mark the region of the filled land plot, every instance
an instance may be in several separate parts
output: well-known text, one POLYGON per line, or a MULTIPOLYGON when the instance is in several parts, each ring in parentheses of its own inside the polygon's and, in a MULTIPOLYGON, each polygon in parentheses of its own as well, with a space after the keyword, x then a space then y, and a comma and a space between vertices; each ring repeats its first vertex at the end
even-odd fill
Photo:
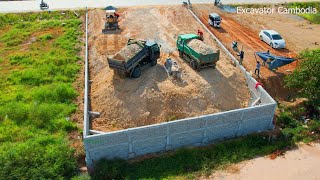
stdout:
MULTIPOLYGON (((312 24, 297 15, 273 14, 246 14, 228 13, 211 4, 198 4, 193 6, 192 10, 219 40, 235 55, 237 54, 232 49, 230 44, 234 41, 238 41, 240 50, 243 49, 245 53, 243 64, 248 71, 254 72, 256 64, 256 60, 262 61, 259 57, 255 57, 255 52, 266 52, 268 49, 273 54, 281 56, 285 56, 295 58, 303 50, 308 48, 313 49, 319 47, 320 38, 320 25, 312 24), (264 29, 273 29, 280 33, 282 37, 286 40, 287 47, 284 49, 273 49, 264 42, 259 39, 259 32, 264 29), (222 23, 220 29, 215 28, 208 26, 208 15, 214 12, 218 13, 222 18, 222 23)), ((298 66, 299 60, 279 68, 275 71, 270 71, 265 65, 261 70, 261 77, 259 81, 263 82, 264 88, 275 98, 281 100, 285 100, 292 92, 284 86, 283 77, 287 74, 292 72, 298 66)))
MULTIPOLYGON (((189 65, 179 58, 175 43, 179 34, 192 33, 196 33, 198 29, 204 31, 187 9, 181 6, 168 6, 164 7, 139 7, 119 10, 120 16, 120 26, 122 30, 121 34, 107 35, 103 35, 101 31, 104 25, 103 17, 105 16, 104 10, 93 10, 89 11, 89 51, 90 77, 92 81, 90 94, 91 100, 91 110, 100 112, 101 116, 93 120, 91 129, 103 131, 110 131, 135 127, 165 122, 182 118, 191 117, 246 107, 250 98, 250 94, 244 77, 239 69, 233 65, 226 55, 221 52, 220 59, 217 65, 216 69, 210 68, 203 69, 199 72, 194 71, 189 65), (144 39, 153 39, 161 45, 161 56, 156 66, 142 71, 141 77, 136 79, 122 79, 114 75, 114 71, 108 67, 107 57, 115 54, 125 45, 129 38, 144 39), (183 70, 182 81, 173 81, 167 74, 163 66, 165 60, 169 57, 177 61, 183 70)), ((215 49, 220 49, 206 32, 204 35, 205 42, 215 49)))

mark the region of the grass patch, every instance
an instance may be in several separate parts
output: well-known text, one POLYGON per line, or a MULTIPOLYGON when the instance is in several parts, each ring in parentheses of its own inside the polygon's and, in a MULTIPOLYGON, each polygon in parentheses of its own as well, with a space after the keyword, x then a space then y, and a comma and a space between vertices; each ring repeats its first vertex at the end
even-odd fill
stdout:
POLYGON ((74 156, 75 150, 70 146, 67 133, 78 129, 76 124, 70 120, 70 116, 75 112, 77 107, 73 102, 78 95, 72 84, 75 80, 80 68, 78 61, 82 59, 78 55, 80 50, 81 20, 71 12, 50 12, 40 13, 0 14, 0 28, 5 27, 5 31, 0 31, 0 39, 1 43, 0 58, 1 68, 0 75, 0 179, 69 179, 77 174, 77 164, 74 156))
POLYGON ((315 8, 317 9, 317 13, 315 14, 299 14, 299 16, 300 16, 311 22, 316 24, 320 24, 320 11, 319 13, 320 7, 320 2, 295 2, 293 3, 289 3, 287 7, 292 8, 297 8, 295 7, 302 8, 306 8, 310 7, 315 8))

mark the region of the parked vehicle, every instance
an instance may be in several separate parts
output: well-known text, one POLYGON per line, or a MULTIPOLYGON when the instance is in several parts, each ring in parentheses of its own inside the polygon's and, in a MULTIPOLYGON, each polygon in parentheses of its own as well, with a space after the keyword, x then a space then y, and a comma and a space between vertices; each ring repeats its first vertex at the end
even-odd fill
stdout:
POLYGON ((220 26, 222 19, 217 13, 213 13, 209 14, 209 19, 208 21, 209 25, 215 27, 220 28, 220 26))
POLYGON ((179 35, 177 41, 177 48, 179 52, 180 57, 189 62, 192 68, 198 70, 199 72, 201 68, 212 66, 210 67, 215 67, 220 55, 220 50, 215 51, 212 47, 204 43, 204 42, 200 40, 199 41, 200 37, 194 34, 182 34, 184 35, 179 35))
POLYGON ((141 73, 141 71, 145 68, 150 66, 154 66, 157 64, 157 60, 160 56, 160 46, 156 43, 152 41, 144 41, 132 39, 129 39, 127 45, 117 53, 117 54, 110 58, 107 58, 110 69, 114 69, 115 73, 119 75, 121 77, 131 77, 136 78, 140 77, 141 73))
POLYGON ((260 39, 269 45, 273 48, 284 48, 286 47, 286 43, 284 39, 283 39, 279 33, 273 30, 262 30, 259 34, 260 39))

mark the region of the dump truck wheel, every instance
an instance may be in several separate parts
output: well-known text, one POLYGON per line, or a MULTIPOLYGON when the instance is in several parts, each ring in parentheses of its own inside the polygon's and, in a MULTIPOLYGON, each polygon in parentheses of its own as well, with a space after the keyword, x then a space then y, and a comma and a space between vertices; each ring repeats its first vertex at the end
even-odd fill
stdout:
POLYGON ((193 70, 194 69, 195 71, 196 67, 196 63, 193 61, 191 61, 190 64, 193 70))
POLYGON ((201 66, 198 64, 196 64, 196 69, 199 73, 201 69, 201 66))
POLYGON ((151 61, 151 66, 155 66, 157 64, 157 60, 155 59, 151 61))
POLYGON ((135 67, 135 68, 132 73, 131 76, 131 77, 136 78, 140 77, 141 73, 141 69, 140 66, 139 66, 135 67))
POLYGON ((183 54, 180 50, 179 53, 179 57, 181 57, 182 59, 183 55, 183 54))

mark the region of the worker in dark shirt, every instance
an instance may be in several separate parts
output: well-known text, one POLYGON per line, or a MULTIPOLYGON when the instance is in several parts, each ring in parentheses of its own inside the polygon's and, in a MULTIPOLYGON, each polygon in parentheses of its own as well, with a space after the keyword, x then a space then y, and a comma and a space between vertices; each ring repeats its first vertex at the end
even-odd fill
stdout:
POLYGON ((239 64, 242 65, 242 63, 244 56, 244 52, 242 49, 241 52, 238 54, 236 55, 239 56, 239 64))
POLYGON ((255 72, 254 74, 256 74, 260 79, 260 70, 261 66, 260 61, 257 61, 255 72))

